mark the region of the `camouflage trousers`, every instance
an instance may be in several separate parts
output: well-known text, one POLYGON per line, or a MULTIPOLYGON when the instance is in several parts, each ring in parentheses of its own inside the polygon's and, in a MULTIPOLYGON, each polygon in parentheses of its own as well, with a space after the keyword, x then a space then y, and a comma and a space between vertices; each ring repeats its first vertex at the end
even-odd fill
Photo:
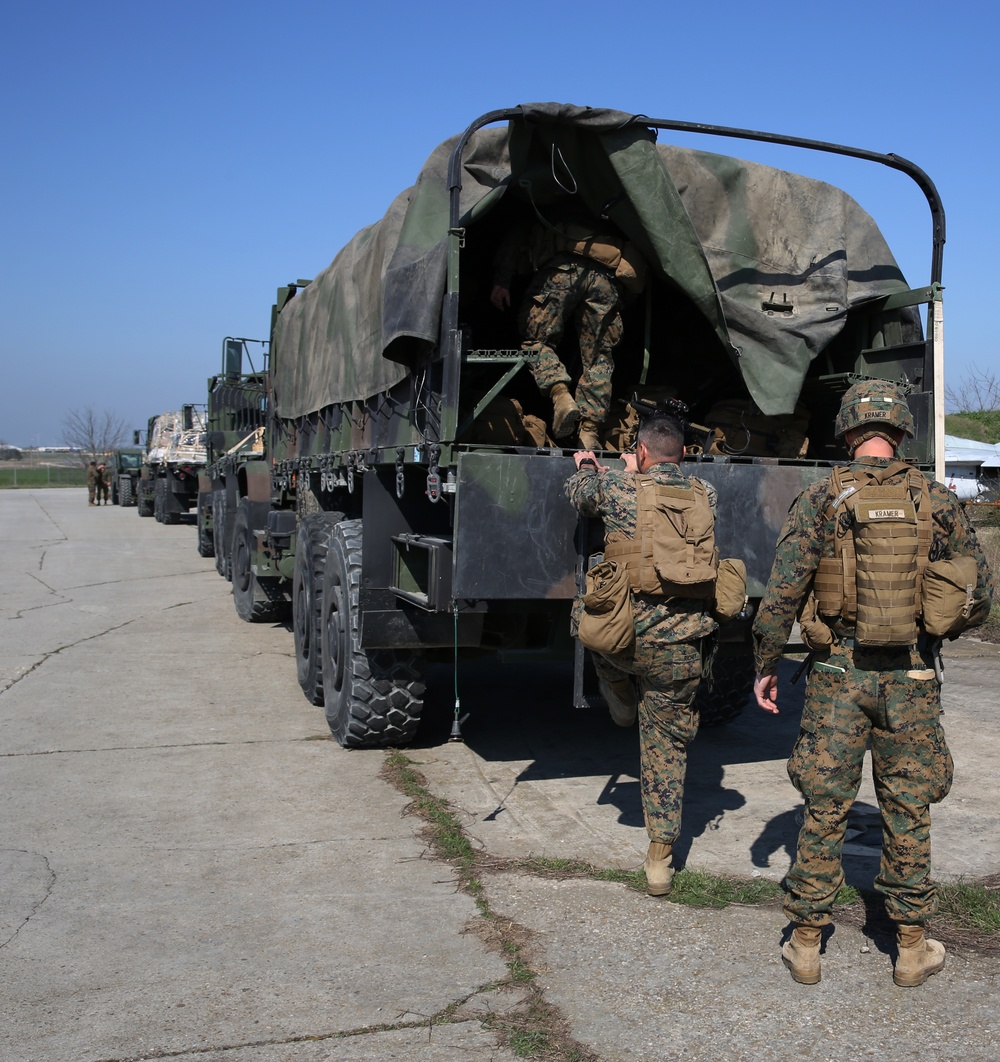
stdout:
POLYGON ((788 775, 806 800, 795 862, 786 879, 785 915, 796 922, 814 925, 828 924, 834 899, 844 880, 841 858, 849 811, 858 793, 866 748, 870 742, 873 779, 882 819, 883 835, 881 861, 874 888, 884 895, 888 916, 895 921, 921 925, 934 915, 937 905, 936 887, 930 877, 930 804, 945 798, 952 784, 953 763, 940 722, 940 690, 930 660, 915 650, 868 649, 841 644, 813 666, 808 682, 800 733, 789 760, 788 775))
POLYGON ((702 672, 701 640, 684 643, 667 643, 656 637, 655 628, 647 634, 638 634, 633 648, 625 653, 610 655, 593 654, 596 669, 600 677, 612 680, 624 672, 636 676, 639 687, 638 721, 640 740, 640 787, 645 824, 651 842, 674 844, 680 833, 687 746, 697 732, 697 716, 693 706, 702 672))
POLYGON ((607 417, 610 401, 614 351, 621 339, 623 329, 616 284, 607 272, 583 258, 567 254, 539 272, 530 284, 519 314, 519 326, 523 349, 538 349, 538 359, 531 363, 531 371, 540 390, 546 395, 556 383, 572 384, 571 378, 556 352, 562 341, 568 324, 572 322, 577 331, 582 370, 574 395, 583 417, 602 424, 607 417))

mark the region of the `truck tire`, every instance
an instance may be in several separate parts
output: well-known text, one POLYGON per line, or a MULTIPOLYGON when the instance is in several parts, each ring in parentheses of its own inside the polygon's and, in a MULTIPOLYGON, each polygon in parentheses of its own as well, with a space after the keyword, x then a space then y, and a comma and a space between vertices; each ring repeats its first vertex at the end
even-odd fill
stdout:
POLYGON ((140 485, 140 490, 137 502, 137 507, 138 515, 144 518, 154 516, 155 502, 149 498, 148 494, 140 485))
POLYGON ((253 546, 249 499, 244 498, 239 502, 234 523, 232 557, 232 578, 234 603, 237 614, 246 622, 265 622, 279 619, 286 606, 284 596, 278 589, 279 580, 275 578, 258 578, 252 567, 253 546))
POLYGON ((208 507, 205 503, 207 496, 199 492, 196 512, 197 522, 197 547, 199 555, 204 558, 214 557, 214 543, 212 530, 206 526, 207 522, 205 511, 208 507))
POLYGON ((333 736, 343 747, 380 747, 406 745, 413 739, 418 726, 424 695, 423 654, 413 650, 361 649, 359 642, 359 593, 361 572, 362 520, 343 520, 334 527, 327 551, 322 592, 322 675, 326 716, 333 736))
POLYGON ((162 484, 161 502, 162 522, 166 525, 175 525, 180 523, 180 513, 172 507, 176 504, 171 487, 171 478, 165 478, 157 482, 162 484))
POLYGON ((158 478, 155 483, 153 510, 153 514, 157 522, 164 523, 164 493, 165 481, 158 478))
POLYGON ((227 516, 226 495, 225 490, 221 489, 213 491, 213 548, 215 559, 215 566, 218 574, 227 580, 231 579, 231 571, 230 554, 225 537, 226 520, 227 516))
POLYGON ((749 647, 740 645, 728 647, 724 642, 716 654, 712 667, 712 686, 703 681, 699 687, 694 706, 699 713, 699 726, 708 728, 723 725, 738 717, 746 706, 752 694, 755 674, 753 655, 749 647))
POLYGON ((130 477, 123 477, 119 480, 118 493, 118 499, 119 503, 122 507, 131 506, 134 502, 132 485, 132 481, 130 477))
POLYGON ((322 706, 324 702, 322 671, 322 590, 327 552, 334 527, 343 517, 341 513, 320 513, 306 516, 298 527, 292 593, 292 621, 298 681, 307 699, 314 705, 322 706))

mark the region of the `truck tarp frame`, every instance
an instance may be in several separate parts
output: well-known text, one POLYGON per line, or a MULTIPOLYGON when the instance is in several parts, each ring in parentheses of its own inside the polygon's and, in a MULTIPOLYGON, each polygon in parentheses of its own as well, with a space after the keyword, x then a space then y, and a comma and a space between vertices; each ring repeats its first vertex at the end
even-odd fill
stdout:
MULTIPOLYGON (((279 417, 299 418, 335 403, 366 399, 394 387, 426 357, 458 356, 439 344, 443 332, 458 323, 441 319, 449 284, 449 243, 496 204, 508 188, 529 179, 544 196, 546 176, 536 164, 541 157, 565 167, 589 210, 605 210, 644 252, 659 277, 685 293, 706 318, 738 366, 751 396, 766 415, 791 412, 812 359, 843 329, 849 309, 881 297, 907 291, 908 285, 875 223, 850 196, 831 185, 766 166, 701 151, 655 144, 656 128, 693 131, 814 148, 877 161, 909 173, 927 195, 935 224, 931 282, 939 280, 945 221, 933 185, 919 169, 900 157, 763 133, 655 119, 615 111, 556 104, 527 104, 481 116, 464 133, 441 144, 428 159, 413 186, 396 197, 383 219, 357 233, 328 268, 286 305, 277 318, 273 356, 274 402, 279 417), (777 290, 795 307, 791 314, 768 314, 761 306, 777 290)), ((905 341, 922 337, 918 312, 903 309, 905 341)))

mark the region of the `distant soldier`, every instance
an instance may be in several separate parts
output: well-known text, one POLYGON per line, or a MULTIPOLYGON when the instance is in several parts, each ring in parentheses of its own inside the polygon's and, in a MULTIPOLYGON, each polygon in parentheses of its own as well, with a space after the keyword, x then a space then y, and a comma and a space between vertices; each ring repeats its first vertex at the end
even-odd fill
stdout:
POLYGON ((634 250, 610 224, 587 220, 546 224, 539 222, 515 226, 501 244, 496 257, 491 303, 501 311, 511 307, 510 289, 516 274, 533 273, 517 317, 522 349, 538 353, 530 368, 541 393, 550 397, 553 404, 552 433, 557 440, 572 437, 579 427, 580 446, 589 450, 600 449, 599 429, 607 417, 610 404, 614 352, 621 339, 623 329, 621 313, 622 286, 641 291, 644 266, 634 250), (571 322, 576 327, 582 366, 574 397, 570 392, 571 378, 557 351, 571 322))
POLYGON ((671 853, 680 831, 687 745, 697 732, 697 715, 693 705, 702 674, 703 642, 718 627, 710 612, 713 600, 697 589, 710 590, 712 586, 697 582, 686 589, 664 580, 673 565, 661 563, 661 555, 702 570, 706 579, 714 580, 714 487, 680 472, 684 448, 683 424, 677 415, 658 411, 639 423, 636 454, 626 454, 624 472, 599 467, 593 453, 584 450, 574 455, 578 471, 566 482, 566 495, 582 514, 602 518, 606 532, 605 559, 613 559, 627 571, 634 637, 632 646, 618 653, 593 653, 601 691, 618 725, 633 726, 638 713, 640 745, 640 786, 649 845, 644 867, 650 895, 659 896, 669 893, 672 883, 671 853), (689 512, 688 527, 699 526, 698 547, 691 547, 671 520, 661 517, 658 506, 666 499, 673 510, 689 512), (653 539, 666 540, 664 554, 656 553, 656 571, 642 548, 653 539))
POLYGON ((97 465, 98 478, 96 483, 97 491, 97 504, 100 505, 102 497, 105 505, 109 504, 111 472, 107 469, 105 464, 102 462, 97 465))
POLYGON ((795 925, 781 955, 795 982, 819 983, 821 935, 844 877, 841 862, 848 813, 858 793, 865 751, 870 742, 875 788, 882 816, 883 847, 875 888, 884 895, 887 913, 897 927, 898 954, 893 981, 904 988, 918 985, 945 966, 944 945, 925 936, 925 925, 937 909, 936 887, 930 876, 930 805, 946 797, 952 784, 953 764, 939 719, 941 699, 933 635, 952 637, 988 618, 993 580, 976 535, 955 495, 895 456, 904 434, 913 435, 913 419, 901 390, 893 384, 872 379, 855 384, 845 393, 834 429, 853 459, 804 491, 792 505, 780 537, 770 578, 754 624, 757 702, 764 711, 777 714, 777 666, 797 614, 805 643, 813 650, 800 732, 786 769, 805 802, 795 861, 785 880, 785 914, 795 925), (931 596, 939 572, 960 573, 951 603, 931 596))
POLYGON ((87 468, 88 505, 94 506, 99 482, 102 478, 95 460, 91 460, 87 468))

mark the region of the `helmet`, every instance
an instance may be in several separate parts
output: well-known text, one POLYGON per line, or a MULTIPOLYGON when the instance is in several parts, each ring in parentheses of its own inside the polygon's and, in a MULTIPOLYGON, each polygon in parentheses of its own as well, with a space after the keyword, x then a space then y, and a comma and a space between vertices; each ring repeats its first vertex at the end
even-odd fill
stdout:
POLYGON ((899 386, 888 381, 875 379, 860 381, 852 385, 844 394, 835 424, 835 437, 840 438, 853 428, 862 428, 875 423, 885 424, 901 430, 912 437, 914 433, 914 422, 904 394, 899 386))

